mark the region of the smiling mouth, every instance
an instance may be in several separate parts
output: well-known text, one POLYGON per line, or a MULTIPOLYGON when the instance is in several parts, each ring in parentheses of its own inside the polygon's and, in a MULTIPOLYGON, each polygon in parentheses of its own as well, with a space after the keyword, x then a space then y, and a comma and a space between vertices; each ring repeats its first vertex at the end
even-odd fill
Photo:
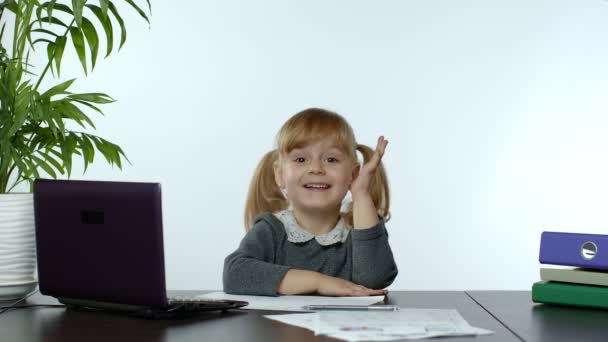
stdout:
POLYGON ((304 185, 305 188, 311 190, 320 191, 329 189, 331 187, 329 184, 321 183, 309 183, 304 185))

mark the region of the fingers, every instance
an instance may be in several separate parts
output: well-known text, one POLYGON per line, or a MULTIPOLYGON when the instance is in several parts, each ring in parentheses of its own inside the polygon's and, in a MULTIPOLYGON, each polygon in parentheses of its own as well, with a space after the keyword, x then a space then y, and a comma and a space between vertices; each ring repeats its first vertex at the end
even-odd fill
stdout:
POLYGON ((379 164, 382 157, 383 157, 386 147, 389 141, 385 139, 384 136, 380 136, 378 139, 376 148, 371 158, 368 162, 364 167, 370 173, 374 171, 379 164))
POLYGON ((368 289, 368 290, 355 292, 350 296, 382 296, 386 294, 383 290, 379 290, 368 289))
POLYGON ((343 279, 327 276, 317 291, 320 295, 331 296, 383 296, 389 292, 385 289, 370 289, 362 285, 343 279))
POLYGON ((378 153, 380 158, 383 156, 385 150, 388 143, 388 140, 385 139, 384 136, 380 136, 378 139, 376 148, 375 152, 378 153))
POLYGON ((361 285, 355 285, 355 287, 351 289, 351 296, 376 296, 385 295, 389 292, 385 289, 370 289, 365 287, 361 285))
POLYGON ((382 289, 367 289, 368 295, 377 296, 382 295, 386 295, 388 292, 388 290, 382 289))
POLYGON ((379 163, 385 152, 385 150, 388 144, 388 140, 385 139, 384 136, 380 136, 378 140, 377 146, 374 155, 377 158, 376 165, 379 164, 379 163))

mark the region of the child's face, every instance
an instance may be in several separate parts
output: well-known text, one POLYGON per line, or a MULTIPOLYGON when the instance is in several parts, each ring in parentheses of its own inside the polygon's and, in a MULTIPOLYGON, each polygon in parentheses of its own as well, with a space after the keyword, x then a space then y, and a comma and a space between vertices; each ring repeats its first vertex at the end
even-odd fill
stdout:
POLYGON ((358 168, 358 164, 354 163, 348 155, 329 141, 320 141, 290 151, 287 156, 275 163, 275 179, 279 187, 286 189, 288 199, 294 209, 307 210, 315 209, 324 211, 331 210, 339 210, 342 201, 348 191, 355 172, 358 168))

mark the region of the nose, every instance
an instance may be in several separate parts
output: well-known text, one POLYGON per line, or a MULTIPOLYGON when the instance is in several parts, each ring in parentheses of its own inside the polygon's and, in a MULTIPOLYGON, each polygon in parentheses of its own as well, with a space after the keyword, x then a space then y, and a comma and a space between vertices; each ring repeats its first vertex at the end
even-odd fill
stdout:
POLYGON ((322 161, 313 159, 310 164, 309 169, 309 173, 314 174, 324 174, 325 172, 324 170, 322 161))

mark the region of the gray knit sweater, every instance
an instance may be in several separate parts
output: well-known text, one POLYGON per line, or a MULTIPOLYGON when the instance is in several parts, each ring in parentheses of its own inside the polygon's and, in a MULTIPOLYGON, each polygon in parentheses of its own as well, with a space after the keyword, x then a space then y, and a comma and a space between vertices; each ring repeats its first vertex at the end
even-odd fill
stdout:
POLYGON ((238 294, 276 296, 279 283, 289 269, 309 270, 344 279, 375 289, 385 288, 393 282, 398 272, 388 240, 388 235, 382 220, 376 226, 363 230, 352 230, 344 243, 340 242, 327 246, 322 246, 314 239, 301 243, 293 243, 288 240, 283 223, 271 213, 264 213, 257 216, 253 227, 242 240, 238 249, 226 257, 224 265, 223 276, 224 292, 238 294))

